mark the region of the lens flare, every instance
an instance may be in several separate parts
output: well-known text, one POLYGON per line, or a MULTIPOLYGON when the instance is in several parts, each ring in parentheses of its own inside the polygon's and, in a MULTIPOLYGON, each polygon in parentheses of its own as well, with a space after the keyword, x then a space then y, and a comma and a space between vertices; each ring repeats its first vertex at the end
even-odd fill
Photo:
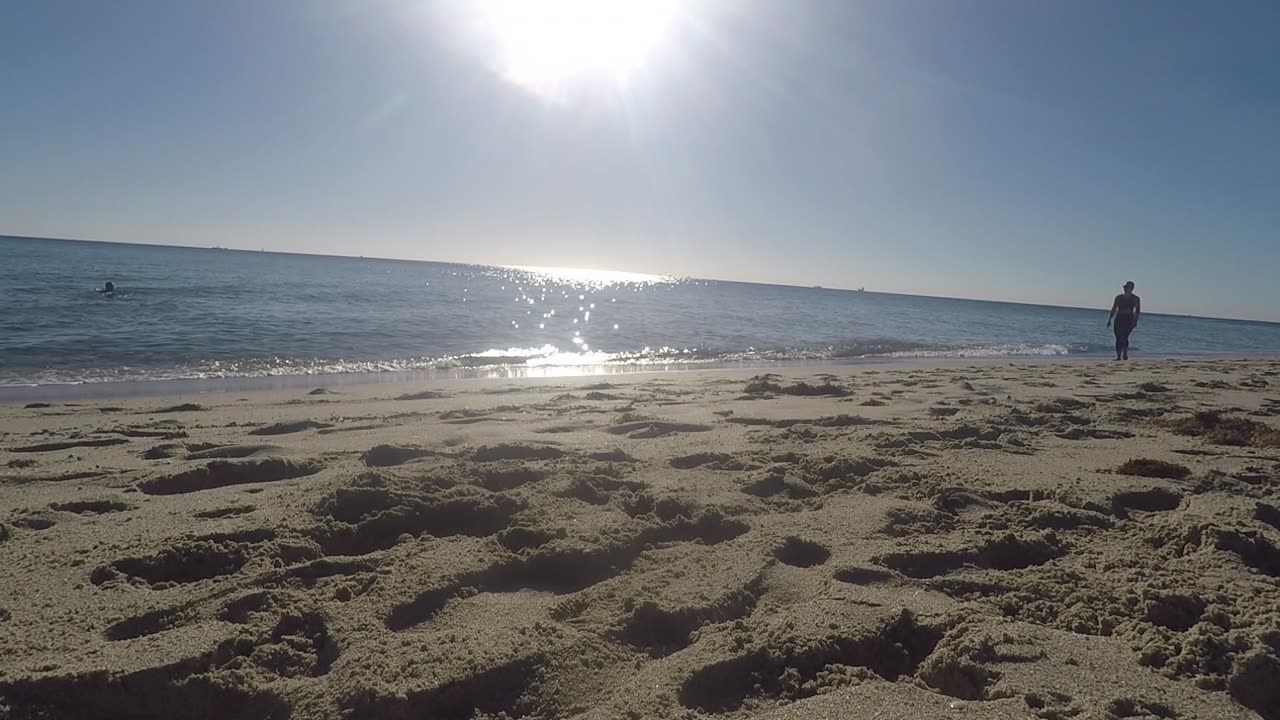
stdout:
POLYGON ((481 0, 479 7, 496 45, 497 63, 504 76, 513 83, 541 96, 553 96, 563 93, 572 83, 604 80, 621 84, 647 63, 675 20, 678 8, 675 0, 481 0))

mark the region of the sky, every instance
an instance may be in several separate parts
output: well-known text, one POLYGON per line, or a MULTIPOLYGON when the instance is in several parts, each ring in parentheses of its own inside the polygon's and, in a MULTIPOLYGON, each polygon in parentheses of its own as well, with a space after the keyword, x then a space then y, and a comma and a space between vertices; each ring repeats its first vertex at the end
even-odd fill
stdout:
POLYGON ((496 0, 111 0, 43 0, 0 5, 0 234, 519 265, 560 266, 1106 308, 1125 280, 1134 279, 1147 310, 1280 321, 1280 2, 1259 1, 791 0, 667 0, 667 16, 639 18, 625 0, 525 0, 521 18, 498 14, 496 0))

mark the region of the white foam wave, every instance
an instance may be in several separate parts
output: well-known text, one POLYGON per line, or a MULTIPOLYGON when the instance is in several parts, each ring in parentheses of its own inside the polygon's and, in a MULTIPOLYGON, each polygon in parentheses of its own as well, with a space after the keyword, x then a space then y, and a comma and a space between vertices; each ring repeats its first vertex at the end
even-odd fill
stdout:
POLYGON ((1023 344, 999 344, 993 345, 952 348, 918 349, 896 351, 879 355, 883 357, 914 358, 980 358, 1061 356, 1071 354, 1071 349, 1062 344, 1045 344, 1041 345, 1023 344))

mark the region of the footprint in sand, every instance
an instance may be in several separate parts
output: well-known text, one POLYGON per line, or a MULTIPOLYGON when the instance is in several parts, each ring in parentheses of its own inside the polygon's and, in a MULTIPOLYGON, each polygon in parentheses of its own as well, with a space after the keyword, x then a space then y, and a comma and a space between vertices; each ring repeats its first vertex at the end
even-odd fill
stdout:
POLYGON ((441 454, 436 451, 419 447, 405 447, 389 445, 378 445, 365 452, 362 456, 362 460, 367 467, 387 467, 398 466, 422 458, 434 457, 441 454))
POLYGON ((119 500, 109 499, 99 499, 97 500, 84 500, 52 503, 49 507, 53 510, 81 514, 103 514, 133 510, 136 506, 119 500))
POLYGON ((282 450, 277 446, 260 444, 258 445, 236 445, 220 446, 197 450, 189 453, 185 456, 185 460, 228 459, 237 459, 259 455, 265 455, 282 450))
POLYGON ((297 433, 310 429, 325 429, 333 427, 332 424, 320 422, 312 420, 302 420, 293 422, 279 423, 254 429, 249 432, 250 435, 261 436, 272 436, 297 433))
POLYGON ((833 579, 847 584, 862 585, 884 584, 900 580, 901 576, 885 570, 859 567, 851 567, 838 570, 833 574, 833 579))
POLYGON ((530 445, 510 444, 500 444, 493 446, 481 446, 472 453, 472 459, 478 462, 493 462, 505 460, 551 460, 564 457, 568 453, 555 447, 530 445))
POLYGON ((184 403, 176 405, 148 411, 143 411, 143 414, 164 414, 184 412, 201 412, 207 409, 199 404, 191 403, 184 403))
POLYGON ((1005 570, 1021 569, 1045 564, 1065 554, 1065 550, 1051 534, 1044 537, 1020 537, 1011 533, 1000 538, 990 541, 975 549, 917 550, 885 554, 872 558, 872 562, 912 578, 931 578, 950 573, 969 565, 984 569, 1005 570))
POLYGON ((821 638, 771 638, 769 647, 704 666, 685 679, 678 693, 679 702, 689 709, 717 715, 736 712, 751 701, 773 701, 786 704, 805 697, 810 693, 793 691, 787 688, 816 688, 831 667, 866 668, 869 677, 892 681, 914 674, 943 638, 942 629, 922 624, 908 611, 896 617, 855 635, 834 634, 821 638), (789 678, 787 685, 777 681, 760 682, 752 678, 789 678))
POLYGON ((526 717, 524 698, 536 687, 548 663, 548 659, 536 651, 529 655, 482 668, 470 667, 460 677, 449 674, 429 688, 408 693, 380 690, 376 693, 347 698, 342 709, 342 717, 348 720, 384 720, 388 718, 421 718, 526 717))
POLYGON ((656 420, 638 420, 629 422, 624 422, 604 428, 605 432, 616 435, 621 435, 631 439, 646 439, 657 438, 682 433, 698 433, 712 430, 711 426, 689 423, 684 423, 656 420))
POLYGON ((194 517, 205 519, 219 519, 247 514, 253 512, 257 509, 254 505, 244 505, 242 506, 234 506, 210 510, 201 511, 193 513, 194 517))
POLYGON ((704 452, 672 458, 668 464, 673 468, 687 470, 698 468, 705 468, 713 470, 736 471, 753 470, 761 468, 760 463, 747 459, 736 458, 730 454, 713 452, 704 452))
POLYGON ((694 598, 682 601, 664 600, 642 600, 634 603, 634 607, 626 614, 614 636, 620 642, 643 650, 651 657, 660 659, 692 645, 695 631, 708 623, 724 623, 749 617, 755 610, 764 585, 764 574, 758 574, 736 587, 730 586, 723 589, 718 596, 694 598))
POLYGON ((774 555, 780 562, 797 567, 806 568, 824 564, 831 556, 830 550, 818 543, 792 536, 787 538, 775 551, 774 555))
POLYGON ((300 462, 276 458, 252 461, 234 461, 213 460, 206 465, 172 475, 164 475, 141 483, 137 486, 145 495, 166 495, 183 494, 242 484, 273 482, 312 475, 324 468, 321 464, 310 462, 300 462))
POLYGON ((369 554, 395 546, 404 539, 425 535, 433 537, 466 536, 483 537, 493 535, 509 526, 514 515, 523 507, 520 502, 508 496, 467 484, 444 488, 405 480, 403 484, 379 485, 357 485, 338 489, 325 496, 313 510, 322 522, 308 533, 326 555, 356 556, 369 554))
POLYGON ((76 448, 90 448, 114 446, 129 443, 127 438, 103 438, 101 439, 83 439, 62 441, 23 446, 12 448, 10 452, 21 453, 38 453, 51 452, 76 448))
POLYGON ((604 505, 609 503, 615 494, 621 491, 636 493, 646 489, 647 485, 641 482, 622 480, 601 476, 575 476, 564 489, 558 490, 554 494, 560 497, 573 498, 594 505, 604 505))
POLYGON ((56 520, 48 515, 41 513, 33 513, 16 518, 11 521, 12 526, 28 530, 38 531, 45 530, 52 527, 56 524, 56 520))
POLYGON ((151 720, 170 716, 167 712, 157 712, 155 708, 217 708, 216 713, 202 710, 188 716, 195 718, 231 717, 243 720, 282 720, 291 714, 291 705, 274 692, 231 685, 217 681, 205 674, 212 666, 212 653, 207 653, 164 668, 149 668, 130 673, 113 674, 93 671, 70 675, 0 682, 0 706, 21 708, 23 714, 16 717, 55 720, 100 717, 124 717, 151 720), (146 692, 138 692, 136 688, 147 688, 146 692))
POLYGON ((267 529, 208 536, 177 541, 168 548, 156 555, 123 558, 98 567, 90 574, 90 580, 97 586, 121 579, 155 589, 164 589, 173 585, 188 584, 232 574, 241 570, 249 561, 258 546, 275 539, 275 532, 267 529))

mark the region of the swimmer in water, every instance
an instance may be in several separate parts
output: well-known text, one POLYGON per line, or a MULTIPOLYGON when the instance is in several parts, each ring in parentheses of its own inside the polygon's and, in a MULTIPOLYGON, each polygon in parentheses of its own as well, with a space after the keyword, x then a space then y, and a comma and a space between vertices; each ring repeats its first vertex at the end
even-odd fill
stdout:
POLYGON ((113 282, 107 281, 102 289, 98 290, 99 293, 106 295, 110 295, 114 294, 115 288, 113 282))

